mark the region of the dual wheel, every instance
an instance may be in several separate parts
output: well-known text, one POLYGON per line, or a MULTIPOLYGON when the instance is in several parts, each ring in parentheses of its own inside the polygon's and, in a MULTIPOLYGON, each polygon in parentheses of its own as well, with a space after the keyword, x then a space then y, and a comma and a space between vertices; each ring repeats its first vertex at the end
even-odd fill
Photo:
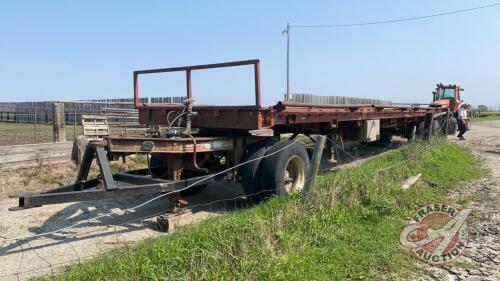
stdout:
POLYGON ((240 167, 240 171, 241 181, 246 195, 252 199, 257 201, 273 194, 282 195, 289 195, 303 192, 310 165, 310 161, 307 151, 303 145, 295 141, 278 141, 266 139, 249 146, 241 162, 245 164, 240 167))
MULTIPOLYGON (((249 146, 240 163, 246 163, 239 167, 239 172, 244 191, 247 196, 256 202, 273 194, 282 195, 289 195, 303 192, 307 176, 310 166, 309 156, 304 146, 299 142, 287 140, 285 141, 278 141, 271 139, 265 139, 249 146)), ((150 165, 152 176, 158 178, 165 178, 167 165, 166 160, 161 154, 151 154, 150 165)), ((199 185, 191 188, 182 192, 183 195, 193 195, 202 191, 207 185, 199 185)))
MULTIPOLYGON (((448 135, 452 135, 455 133, 457 126, 456 118, 452 117, 449 120, 449 121, 446 134, 448 135)), ((433 134, 438 134, 443 126, 447 125, 442 123, 447 121, 445 120, 439 120, 435 119, 433 124, 433 134)), ((425 133, 425 122, 421 121, 416 129, 415 133, 418 138, 423 138, 425 133)), ((414 134, 413 139, 415 136, 414 134)))

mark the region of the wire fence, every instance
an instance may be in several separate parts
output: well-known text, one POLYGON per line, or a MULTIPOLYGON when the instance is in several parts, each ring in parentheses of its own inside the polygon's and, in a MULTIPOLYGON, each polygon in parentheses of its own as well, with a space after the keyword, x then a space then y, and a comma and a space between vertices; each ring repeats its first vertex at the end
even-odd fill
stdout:
MULTIPOLYGON (((53 121, 54 119, 52 107, 55 101, 44 101, 42 102, 30 102, 0 103, 0 146, 7 145, 41 143, 53 142, 53 121)), ((75 101, 61 101, 64 105, 65 135, 67 140, 72 141, 79 135, 83 134, 81 123, 82 116, 87 115, 99 115, 107 117, 110 128, 110 134, 115 135, 127 134, 136 135, 141 133, 147 128, 139 124, 138 112, 134 107, 133 99, 103 99, 101 100, 75 101)), ((152 98, 142 98, 140 102, 159 103, 172 103, 181 104, 185 97, 154 97, 152 98)))
MULTIPOLYGON (((53 141, 53 116, 52 109, 42 108, 33 108, 17 107, 16 110, 21 110, 24 112, 16 112, 0 111, 0 146, 5 145, 27 144, 38 143, 48 143, 53 141)), ((107 114, 110 110, 98 112, 87 110, 75 110, 65 109, 64 113, 65 125, 65 138, 70 141, 75 139, 79 135, 83 134, 83 129, 80 121, 83 115, 102 115, 107 116, 110 120, 110 129, 113 134, 117 135, 124 131, 130 132, 135 128, 139 128, 137 113, 125 112, 121 113, 107 114)))
MULTIPOLYGON (((115 246, 129 247, 146 238, 163 236, 167 234, 159 230, 163 227, 155 218, 162 215, 167 215, 170 221, 175 227, 191 225, 208 218, 229 213, 254 206, 262 199, 274 191, 264 190, 251 194, 244 195, 241 189, 235 185, 231 192, 207 192, 190 197, 190 204, 177 208, 174 213, 167 213, 165 199, 170 193, 141 199, 122 199, 89 203, 79 203, 58 205, 56 213, 47 218, 41 227, 28 228, 30 232, 39 233, 32 235, 19 235, 15 237, 0 237, 0 260, 5 267, 0 273, 0 278, 6 280, 23 280, 40 275, 56 275, 62 267, 72 264, 77 264, 109 252, 115 246), (61 224, 67 225, 62 227, 56 227, 61 224)), ((374 171, 377 175, 405 164, 417 157, 421 157, 432 144, 432 139, 424 145, 418 151, 400 162, 374 171)), ((343 154, 349 159, 339 158, 339 166, 357 160, 364 158, 346 149, 335 140, 327 139, 332 143, 338 154, 343 154)), ((186 189, 203 181, 252 162, 260 160, 287 149, 297 141, 294 142, 271 154, 253 159, 207 177, 186 187, 186 189)), ((212 189, 229 188, 229 186, 217 186, 212 189)), ((389 145, 383 151, 389 150, 394 147, 389 145)))

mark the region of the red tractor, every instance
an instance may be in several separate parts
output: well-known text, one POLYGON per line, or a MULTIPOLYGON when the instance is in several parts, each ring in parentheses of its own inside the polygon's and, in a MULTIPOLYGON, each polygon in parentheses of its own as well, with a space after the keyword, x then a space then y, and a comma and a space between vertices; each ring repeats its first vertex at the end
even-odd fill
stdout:
POLYGON ((462 101, 460 96, 460 92, 465 90, 463 88, 457 85, 444 85, 441 83, 437 84, 436 91, 433 92, 433 101, 430 106, 437 107, 441 107, 450 108, 450 110, 453 114, 457 113, 460 108, 462 101))
POLYGON ((454 134, 457 129, 458 125, 457 119, 459 110, 462 105, 462 102, 460 94, 464 89, 457 85, 445 85, 441 83, 436 85, 436 91, 433 92, 433 100, 430 106, 433 107, 440 107, 449 108, 452 115, 448 123, 448 131, 447 133, 451 135, 454 134))

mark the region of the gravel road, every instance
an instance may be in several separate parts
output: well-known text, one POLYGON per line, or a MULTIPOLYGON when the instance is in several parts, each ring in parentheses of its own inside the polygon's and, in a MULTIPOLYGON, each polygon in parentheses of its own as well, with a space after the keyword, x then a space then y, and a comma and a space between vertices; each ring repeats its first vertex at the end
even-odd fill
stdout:
POLYGON ((471 235, 465 254, 454 263, 430 268, 426 265, 421 265, 430 272, 417 279, 426 280, 500 280, 500 203, 499 199, 500 189, 500 121, 485 121, 472 124, 472 129, 465 134, 466 141, 459 141, 450 137, 451 141, 461 146, 469 149, 480 158, 484 165, 490 172, 488 176, 472 183, 460 187, 449 194, 453 201, 463 202, 466 207, 472 209, 472 213, 469 219, 471 235))

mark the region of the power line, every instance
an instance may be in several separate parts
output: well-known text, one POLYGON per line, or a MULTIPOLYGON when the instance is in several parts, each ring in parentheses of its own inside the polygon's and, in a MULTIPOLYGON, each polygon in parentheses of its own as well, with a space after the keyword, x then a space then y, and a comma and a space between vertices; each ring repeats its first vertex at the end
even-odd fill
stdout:
POLYGON ((417 20, 449 15, 462 13, 499 6, 500 2, 492 4, 474 7, 466 9, 457 10, 429 15, 414 17, 397 19, 355 23, 340 24, 320 25, 293 25, 287 24, 287 28, 281 33, 287 36, 287 56, 286 65, 287 69, 286 82, 286 93, 288 98, 290 95, 290 35, 292 28, 336 28, 351 27, 384 24, 417 20))
POLYGON ((397 19, 387 20, 374 21, 370 22, 350 23, 344 24, 317 25, 292 25, 289 27, 298 28, 328 28, 335 27, 333 28, 348 27, 361 26, 383 24, 401 22, 409 21, 418 20, 436 17, 443 16, 468 12, 476 10, 489 8, 500 5, 500 1, 499 3, 495 3, 487 5, 474 7, 472 8, 458 10, 428 15, 415 17, 397 19))

